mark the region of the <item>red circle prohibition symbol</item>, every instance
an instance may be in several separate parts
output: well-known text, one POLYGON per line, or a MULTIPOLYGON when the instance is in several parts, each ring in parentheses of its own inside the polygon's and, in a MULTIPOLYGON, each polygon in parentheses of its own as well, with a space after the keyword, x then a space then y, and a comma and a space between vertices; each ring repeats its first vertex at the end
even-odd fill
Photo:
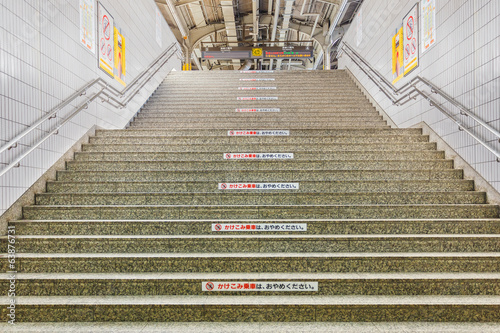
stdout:
POLYGON ((410 46, 408 43, 405 48, 405 59, 408 59, 410 55, 410 46))
POLYGON ((210 291, 214 289, 214 284, 212 282, 208 282, 207 284, 206 282, 206 289, 210 291))
POLYGON ((411 43, 411 53, 414 54, 415 54, 416 50, 416 40, 414 37, 411 43))
POLYGON ((101 40, 100 49, 101 47, 101 53, 104 55, 106 55, 106 43, 103 37, 101 40))
POLYGON ((221 184, 221 189, 227 189, 227 185, 228 184, 225 183, 221 184))
POLYGON ((412 16, 410 16, 407 22, 407 39, 410 40, 411 40, 413 36, 414 24, 414 20, 412 16))
POLYGON ((110 38, 110 23, 109 18, 105 15, 104 15, 102 20, 102 24, 104 36, 108 41, 110 38))
POLYGON ((215 227, 216 232, 217 231, 221 231, 222 229, 222 225, 220 224, 216 224, 215 227))
POLYGON ((229 134, 230 136, 234 136, 234 131, 230 131, 229 134))
POLYGON ((107 52, 107 53, 109 60, 113 60, 111 59, 113 58, 111 45, 108 45, 107 52))
POLYGON ((226 158, 229 159, 231 159, 231 154, 226 154, 226 158))

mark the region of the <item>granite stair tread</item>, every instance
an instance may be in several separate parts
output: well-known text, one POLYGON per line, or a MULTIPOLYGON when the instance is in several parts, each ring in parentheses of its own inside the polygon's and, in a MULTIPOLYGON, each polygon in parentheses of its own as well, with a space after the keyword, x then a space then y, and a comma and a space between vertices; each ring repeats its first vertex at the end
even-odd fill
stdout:
POLYGON ((386 323, 368 322, 355 323, 355 322, 340 323, 316 322, 295 323, 271 322, 259 322, 255 323, 249 322, 240 323, 236 322, 186 322, 180 323, 170 322, 166 323, 150 322, 146 323, 142 322, 138 323, 133 322, 117 323, 109 322, 87 323, 17 323, 14 328, 9 324, 0 323, 1 332, 30 333, 35 332, 70 333, 91 332, 116 333, 114 332, 127 333, 131 332, 172 333, 199 332, 210 333, 232 333, 236 332, 247 333, 282 333, 301 332, 316 333, 333 332, 356 333, 396 333, 407 332, 430 333, 440 332, 455 333, 469 333, 475 331, 485 333, 498 333, 500 329, 500 324, 494 323, 454 323, 412 322, 402 323, 390 322, 386 323))
MULTIPOLYGON (((35 195, 35 204, 23 207, 23 219, 9 222, 16 231, 16 278, 18 282, 16 316, 24 321, 259 321, 259 332, 266 321, 500 321, 500 207, 489 203, 486 193, 476 190, 474 181, 464 179, 464 171, 454 168, 454 163, 420 128, 393 129, 344 71, 270 72, 221 71, 216 73, 172 72, 125 130, 99 130, 47 185, 46 192, 35 195), (202 282, 213 281, 291 281, 318 282, 319 291, 297 291, 203 292, 202 282), (218 190, 220 183, 300 183, 298 190, 218 190), (225 160, 227 153, 294 153, 281 160, 225 160), (266 228, 267 226, 301 224, 301 229, 266 228), (277 97, 277 100, 238 100, 238 97, 277 97), (243 230, 222 229, 224 225, 246 225, 243 230), (283 131, 278 133, 236 133, 230 131, 261 131, 283 131), (303 88, 298 95, 295 90, 299 81, 303 88), (206 95, 192 94, 193 90, 203 90, 206 95), (259 78, 275 80, 248 81, 259 78), (257 224, 267 225, 258 230, 257 224)), ((0 285, 9 286, 10 274, 0 273, 0 285)), ((6 260, 0 261, 4 273, 10 269, 6 260)), ((1 246, 6 247, 8 237, 0 237, 1 246)), ((3 295, 0 304, 7 304, 9 299, 3 295)), ((236 327, 242 333, 248 323, 236 327)))
POLYGON ((256 252, 234 252, 230 253, 20 253, 15 256, 22 258, 210 258, 221 258, 247 258, 251 259, 264 258, 336 258, 340 259, 345 258, 450 258, 457 258, 461 259, 470 258, 500 258, 500 252, 341 252, 332 253, 316 252, 301 253, 293 252, 266 253, 256 252))
MULTIPOLYGON (((229 239, 251 240, 282 239, 311 239, 342 240, 384 239, 397 239, 424 238, 437 239, 441 238, 452 239, 468 238, 489 239, 496 239, 500 240, 500 230, 498 234, 397 234, 393 235, 385 234, 369 234, 341 235, 333 234, 311 235, 304 234, 296 235, 216 235, 21 235, 16 237, 16 239, 195 239, 209 239, 216 240, 220 239, 224 240, 229 239)), ((8 236, 0 236, 0 239, 6 240, 8 236)))
MULTIPOLYGON (((426 273, 422 272, 406 273, 399 272, 389 273, 306 273, 229 273, 197 273, 187 272, 183 273, 161 272, 146 272, 144 273, 18 273, 15 277, 19 280, 30 280, 57 279, 61 280, 70 279, 76 280, 97 279, 106 280, 110 279, 121 280, 143 279, 171 280, 183 279, 190 280, 203 280, 208 281, 217 279, 226 280, 232 279, 243 280, 258 280, 256 279, 269 280, 273 279, 284 280, 303 279, 312 280, 316 279, 325 280, 431 280, 455 280, 480 279, 497 280, 500 284, 500 272, 496 273, 472 273, 468 272, 456 273, 426 273)), ((10 274, 2 273, 0 276, 0 280, 6 280, 10 279, 10 274)))

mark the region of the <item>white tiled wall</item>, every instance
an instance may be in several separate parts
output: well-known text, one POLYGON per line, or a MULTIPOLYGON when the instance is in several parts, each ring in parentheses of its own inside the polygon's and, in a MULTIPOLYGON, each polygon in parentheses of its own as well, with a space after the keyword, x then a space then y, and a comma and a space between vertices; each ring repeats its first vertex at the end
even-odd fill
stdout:
MULTIPOLYGON (((6 143, 91 80, 101 77, 121 91, 122 86, 98 69, 96 55, 85 49, 79 41, 79 0, 0 0, 0 147, 6 143)), ((124 127, 172 68, 180 69, 181 61, 173 56, 169 62, 125 109, 117 109, 98 99, 62 128, 59 134, 52 137, 22 161, 21 166, 13 169, 0 178, 0 215, 4 213, 32 184, 94 125, 110 129, 124 127)), ((114 18, 115 26, 120 27, 126 39, 127 83, 143 72, 166 48, 176 41, 166 22, 162 23, 162 49, 156 43, 156 22, 155 15, 156 5, 154 0, 101 0, 102 3, 114 18)), ((0 170, 21 153, 60 120, 56 118, 41 126, 26 138, 18 148, 0 154, 0 170)), ((86 101, 84 96, 72 103, 73 107, 86 101)), ((71 112, 73 108, 65 107, 63 115, 71 112)))
MULTIPOLYGON (((500 132, 500 0, 436 0, 437 43, 420 56, 419 67, 396 84, 396 88, 402 86, 417 75, 427 79, 467 107, 476 115, 500 132)), ((500 191, 500 163, 496 162, 496 157, 480 145, 467 134, 458 130, 457 126, 439 111, 420 98, 402 106, 394 106, 349 58, 346 54, 339 61, 339 68, 349 68, 357 78, 399 127, 409 127, 423 121, 429 125, 495 188, 500 191)), ((356 41, 356 19, 343 40, 358 51, 370 64, 392 82, 392 52, 391 39, 400 26, 403 18, 418 1, 398 0, 364 0, 362 5, 363 37, 362 42, 357 48, 356 41)), ((499 152, 500 144, 488 131, 476 127, 475 123, 463 116, 458 115, 458 110, 447 103, 442 105, 468 126, 472 127, 478 135, 491 144, 499 152)), ((438 95, 432 95, 438 100, 438 95)))

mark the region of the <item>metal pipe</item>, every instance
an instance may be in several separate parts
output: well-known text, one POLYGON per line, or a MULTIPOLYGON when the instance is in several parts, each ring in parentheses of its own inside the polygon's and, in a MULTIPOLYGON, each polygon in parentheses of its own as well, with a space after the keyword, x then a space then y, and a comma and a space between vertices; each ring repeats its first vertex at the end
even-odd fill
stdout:
MULTIPOLYGON (((311 33, 311 39, 313 38, 317 23, 321 14, 319 13, 304 13, 305 7, 307 3, 307 0, 304 0, 300 13, 300 16, 309 17, 315 16, 316 17, 315 20, 311 33)), ((312 1, 314 0, 311 0, 310 6, 311 5, 312 7, 312 1)))
POLYGON ((252 7, 253 27, 253 39, 255 43, 258 39, 259 29, 259 20, 258 16, 259 4, 258 0, 252 0, 252 7))
POLYGON ((37 148, 51 136, 59 131, 59 129, 78 114, 82 110, 88 107, 89 103, 93 101, 104 91, 105 87, 104 87, 91 98, 77 109, 67 118, 59 125, 53 130, 47 134, 39 141, 27 151, 17 158, 12 162, 5 168, 0 172, 0 177, 7 173, 11 169, 19 165, 20 162, 27 156, 37 148))
MULTIPOLYGON (((500 162, 500 153, 496 151, 480 138, 468 129, 446 110, 435 100, 429 95, 412 85, 413 90, 403 97, 396 101, 380 83, 384 83, 388 80, 376 80, 368 71, 363 68, 353 55, 348 52, 345 52, 364 74, 365 73, 375 84, 394 104, 403 105, 410 101, 412 92, 416 92, 430 102, 432 106, 436 108, 444 114, 456 124, 458 125, 460 131, 464 131, 489 151, 496 156, 498 162, 500 162), (401 100, 407 99, 404 103, 398 104, 401 100)), ((440 90, 435 87, 427 80, 418 77, 412 80, 417 80, 432 87, 432 92, 441 96, 463 111, 460 107, 466 108, 440 90), (461 106, 462 107, 457 106, 457 104, 461 106)), ((467 115, 472 114, 474 120, 482 126, 498 137, 500 137, 500 133, 480 119, 478 118, 466 109, 467 111, 467 115), (487 128, 484 124, 488 125, 487 128)), ((368 64, 369 71, 379 76, 382 76, 368 64)))
POLYGON ((20 140, 35 129, 40 125, 47 120, 52 118, 56 113, 69 104, 75 99, 83 94, 92 86, 101 80, 100 78, 92 81, 88 83, 83 87, 79 90, 73 94, 67 99, 56 107, 25 130, 12 139, 0 148, 0 153, 1 153, 11 148, 17 144, 20 140))
MULTIPOLYGON (((280 4, 281 0, 276 0, 275 5, 275 11, 274 15, 273 28, 271 36, 271 40, 274 41, 275 41, 276 38, 277 26, 279 18, 280 10, 280 4)), ((270 62, 270 68, 272 71, 273 64, 273 60, 275 59, 271 59, 270 62)), ((274 46, 274 42, 273 44, 270 46, 274 46)))
POLYGON ((397 95, 401 93, 406 91, 411 88, 416 89, 414 86, 418 82, 422 82, 430 88, 432 92, 438 94, 459 109, 465 115, 469 116, 486 129, 498 138, 500 138, 500 132, 495 129, 478 117, 467 108, 437 87, 432 83, 426 79, 419 76, 417 76, 404 85, 400 88, 396 89, 386 78, 376 71, 372 69, 368 62, 348 45, 347 43, 343 43, 348 49, 352 53, 362 61, 379 79, 383 83, 389 88, 397 95))
POLYGON ((165 2, 167 5, 169 9, 176 24, 180 31, 182 36, 188 36, 187 28, 185 28, 183 23, 181 21, 178 13, 174 3, 173 4, 173 0, 165 0, 165 2))
POLYGON ((336 41, 333 40, 332 36, 335 29, 343 15, 346 8, 349 0, 343 0, 342 4, 329 30, 327 35, 330 41, 330 42, 324 53, 324 69, 326 70, 330 70, 330 61, 331 61, 330 57, 331 49, 336 41))
POLYGON ((101 95, 105 95, 109 99, 117 103, 119 107, 125 107, 137 93, 163 66, 172 56, 178 52, 177 45, 177 43, 173 43, 162 55, 149 66, 147 70, 142 73, 125 89, 121 92, 118 93, 123 97, 129 89, 133 87, 151 68, 157 64, 160 59, 170 52, 170 55, 162 62, 161 66, 154 71, 129 97, 124 103, 122 103, 105 92, 103 91, 107 90, 113 93, 113 90, 117 91, 116 89, 111 87, 101 78, 95 79, 87 84, 79 90, 73 94, 47 114, 11 140, 0 149, 0 153, 16 145, 23 138, 34 130, 40 125, 47 120, 53 118, 56 113, 69 104, 78 97, 85 93, 88 89, 97 84, 103 85, 99 92, 97 93, 62 122, 56 129, 50 133, 26 152, 19 157, 0 173, 0 177, 2 175, 16 165, 31 152, 42 143, 51 135, 57 131, 60 127, 66 123, 91 102, 101 95))

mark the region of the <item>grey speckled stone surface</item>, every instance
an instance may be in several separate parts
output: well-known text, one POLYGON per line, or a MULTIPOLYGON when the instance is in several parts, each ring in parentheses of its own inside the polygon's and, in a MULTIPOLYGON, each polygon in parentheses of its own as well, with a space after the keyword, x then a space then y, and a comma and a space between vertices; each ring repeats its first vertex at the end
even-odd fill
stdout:
MULTIPOLYGON (((140 112, 127 130, 100 130, 47 187, 47 192, 36 196, 36 205, 24 207, 24 220, 10 222, 16 229, 17 321, 98 321, 103 328, 111 321, 193 321, 189 324, 169 324, 168 330, 187 332, 258 332, 371 331, 417 332, 421 329, 437 332, 453 329, 486 332, 498 326, 417 324, 398 325, 397 321, 499 322, 500 318, 500 207, 487 204, 485 193, 474 190, 474 182, 467 179, 420 129, 391 129, 344 71, 297 71, 260 74, 220 73, 172 73, 140 112), (235 279, 249 281, 319 281, 319 291, 305 294, 268 292, 258 294, 201 292, 202 281, 230 281, 235 279), (307 232, 212 232, 213 223, 306 223, 307 232), (298 191, 219 191, 218 183, 300 182, 298 191), (294 160, 224 161, 222 153, 254 153, 294 153, 294 160), (229 130, 266 130, 290 130, 290 136, 228 137, 229 130), (278 96, 278 101, 236 101, 237 96, 278 96), (280 108, 280 112, 235 112, 236 108, 280 108), (276 90, 238 91, 239 87, 276 86, 276 90), (217 91, 210 100, 189 93, 202 87, 207 94, 217 91), (274 77, 276 81, 246 82, 239 78, 274 77), (299 80, 302 94, 290 89, 288 83, 299 80), (297 321, 312 322, 311 326, 300 325, 297 321), (339 321, 333 325, 316 322, 339 321), (239 321, 234 327, 224 322, 239 321), (264 322, 291 322, 271 325, 264 322)), ((143 332, 166 331, 163 326, 130 324, 107 329, 123 332, 135 328, 143 332)), ((93 330, 93 326, 39 324, 38 328, 52 331, 93 330)), ((1 291, 11 286, 5 273, 0 279, 1 291)), ((4 257, 0 262, 3 272, 9 268, 4 257)), ((0 306, 0 317, 5 318, 6 306, 0 306)), ((2 237, 0 245, 5 252, 7 238, 2 237)), ((0 304, 6 304, 7 297, 0 297, 0 304)))

